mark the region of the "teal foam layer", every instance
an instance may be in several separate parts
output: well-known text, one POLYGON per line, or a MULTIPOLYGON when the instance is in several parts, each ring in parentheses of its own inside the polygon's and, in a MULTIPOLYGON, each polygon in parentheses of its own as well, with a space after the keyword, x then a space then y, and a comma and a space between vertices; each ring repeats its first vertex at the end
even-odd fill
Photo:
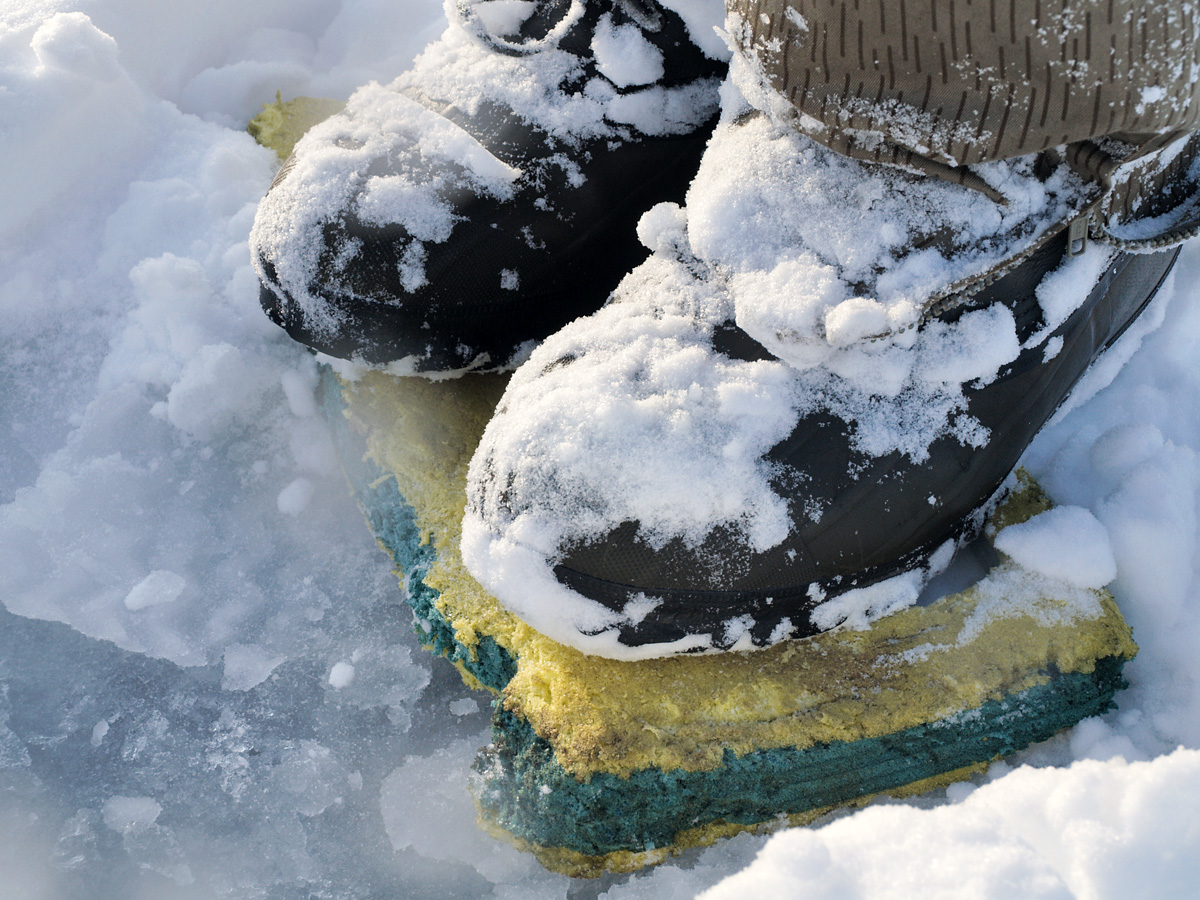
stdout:
POLYGON ((721 822, 751 825, 851 801, 1014 753, 1113 706, 1112 695, 1126 685, 1121 675, 1123 658, 1099 659, 1094 673, 1051 674, 1050 682, 948 718, 882 737, 817 745, 801 750, 791 748, 757 751, 738 757, 726 749, 722 766, 707 772, 641 770, 627 779, 599 772, 584 780, 577 779, 558 764, 551 746, 513 713, 498 709, 494 719, 494 743, 476 759, 476 793, 485 817, 505 831, 538 847, 567 849, 591 857, 619 851, 639 852, 674 846, 680 832, 721 822))
POLYGON ((499 693, 516 673, 516 660, 490 636, 481 636, 473 651, 458 641, 455 630, 435 605, 440 592, 424 583, 424 577, 437 558, 437 548, 433 542, 423 543, 413 510, 404 499, 394 478, 386 474, 365 452, 364 442, 353 431, 343 413, 345 408, 336 377, 323 366, 319 397, 344 469, 358 503, 374 535, 406 576, 406 602, 414 612, 414 629, 423 644, 436 653, 458 663, 485 686, 499 693))

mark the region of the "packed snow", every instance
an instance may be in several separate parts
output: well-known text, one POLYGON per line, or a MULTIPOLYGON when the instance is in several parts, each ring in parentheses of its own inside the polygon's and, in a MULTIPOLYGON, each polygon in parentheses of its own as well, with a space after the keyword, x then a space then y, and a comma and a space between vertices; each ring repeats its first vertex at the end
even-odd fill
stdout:
MULTIPOLYGON (((1189 897, 1200 877, 1200 689, 1200 583, 1197 578, 1200 417, 1200 251, 1190 246, 1143 328, 1091 372, 1083 393, 1031 446, 1025 462, 1059 503, 1092 516, 1042 524, 1044 538, 1072 548, 1071 528, 1107 533, 1116 574, 1110 585, 1142 646, 1118 709, 994 768, 970 784, 903 802, 883 801, 810 829, 735 839, 634 876, 574 884, 475 829, 466 783, 473 750, 487 740, 489 700, 418 648, 394 578, 349 496, 314 401, 314 364, 258 311, 248 229, 277 162, 244 133, 244 122, 277 92, 346 98, 361 84, 390 81, 444 28, 437 0, 283 0, 152 3, 141 0, 8 0, 0 19, 0 611, 0 896, 51 900, 117 898, 562 898, 821 897, 1189 897)), ((1069 555, 1064 564, 1077 574, 1097 563, 1069 555)))

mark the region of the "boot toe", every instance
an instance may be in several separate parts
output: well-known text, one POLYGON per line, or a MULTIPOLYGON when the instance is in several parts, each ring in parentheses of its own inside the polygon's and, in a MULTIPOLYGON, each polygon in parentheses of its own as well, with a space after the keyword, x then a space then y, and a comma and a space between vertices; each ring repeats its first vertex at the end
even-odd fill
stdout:
MULTIPOLYGON (((1066 255, 1065 234, 1050 253, 1036 254, 979 293, 972 308, 926 323, 904 350, 912 364, 905 388, 888 395, 856 385, 820 366, 800 371, 778 361, 730 321, 732 303, 717 278, 696 276, 693 266, 655 256, 623 283, 613 304, 557 333, 517 372, 471 463, 463 559, 480 581, 534 628, 589 653, 627 658, 763 646, 841 626, 857 627, 916 602, 924 585, 983 524, 988 510, 1024 450, 1088 367, 1141 312, 1170 270, 1176 253, 1112 254, 1073 313, 1051 331, 1040 315, 1013 314, 1036 301, 1033 291, 1066 255), (935 377, 951 351, 980 341, 1013 347, 1006 363, 960 383, 961 366, 935 377)), ((891 351, 877 346, 855 350, 869 357, 891 351)))
POLYGON ((642 210, 663 199, 681 200, 715 120, 721 64, 692 43, 682 20, 668 10, 636 21, 605 2, 526 4, 535 12, 521 27, 529 40, 513 42, 490 35, 482 9, 460 4, 448 30, 394 84, 361 87, 341 113, 312 129, 298 144, 260 206, 250 239, 265 311, 293 337, 319 351, 401 373, 511 368, 537 341, 577 316, 596 310, 619 278, 646 256, 633 228, 642 210), (614 69, 597 56, 596 40, 616 27, 659 63, 649 84, 613 82, 614 69))

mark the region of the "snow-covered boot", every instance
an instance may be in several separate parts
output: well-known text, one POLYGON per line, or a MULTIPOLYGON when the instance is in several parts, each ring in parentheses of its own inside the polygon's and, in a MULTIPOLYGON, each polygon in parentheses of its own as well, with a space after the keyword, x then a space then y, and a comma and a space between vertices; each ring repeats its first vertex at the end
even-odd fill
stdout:
MULTIPOLYGON (((1183 132, 1075 142, 1057 150, 975 164, 963 176, 856 160, 804 134, 797 124, 821 138, 822 126, 775 91, 752 48, 735 60, 722 118, 683 209, 665 204, 644 217, 639 232, 656 254, 620 284, 610 305, 551 336, 514 376, 472 462, 463 538, 463 560, 480 582, 533 628, 587 653, 624 658, 769 645, 848 624, 860 626, 916 602, 922 586, 982 524, 986 511, 1027 445, 1096 358, 1132 324, 1167 277, 1179 242, 1196 231, 1196 141, 1183 132)), ((795 16, 809 30, 822 23, 795 16)))
POLYGON ((449 28, 400 78, 386 87, 371 83, 354 94, 344 111, 313 129, 294 149, 259 208, 251 239, 264 309, 296 339, 333 356, 376 364, 398 363, 392 371, 438 372, 505 368, 545 334, 598 307, 619 278, 644 255, 633 234, 637 216, 657 201, 680 198, 693 175, 716 113, 724 47, 711 30, 720 20, 701 0, 660 4, 651 0, 446 0, 449 28))

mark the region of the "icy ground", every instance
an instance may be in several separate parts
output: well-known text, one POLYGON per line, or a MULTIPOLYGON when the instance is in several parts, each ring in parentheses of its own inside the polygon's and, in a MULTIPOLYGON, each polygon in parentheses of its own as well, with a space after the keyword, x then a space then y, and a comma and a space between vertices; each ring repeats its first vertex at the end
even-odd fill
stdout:
POLYGON ((1090 509, 1108 532, 1117 566, 1114 588, 1142 646, 1119 710, 994 768, 978 785, 840 816, 822 828, 735 840, 629 879, 573 884, 477 832, 463 783, 474 749, 486 739, 487 704, 416 647, 391 574, 348 496, 314 407, 312 364, 260 315, 245 242, 255 203, 269 184, 274 161, 240 130, 273 93, 343 96, 370 78, 390 79, 440 28, 437 0, 175 0, 7 0, 0 8, 0 601, 0 899, 233 898, 643 898, 736 897, 1191 898, 1200 879, 1200 582, 1197 578, 1200 402, 1200 248, 1189 247, 1153 315, 1165 318, 1115 379, 1108 363, 1092 375, 1093 396, 1039 437, 1027 461, 1058 501, 1090 509))

